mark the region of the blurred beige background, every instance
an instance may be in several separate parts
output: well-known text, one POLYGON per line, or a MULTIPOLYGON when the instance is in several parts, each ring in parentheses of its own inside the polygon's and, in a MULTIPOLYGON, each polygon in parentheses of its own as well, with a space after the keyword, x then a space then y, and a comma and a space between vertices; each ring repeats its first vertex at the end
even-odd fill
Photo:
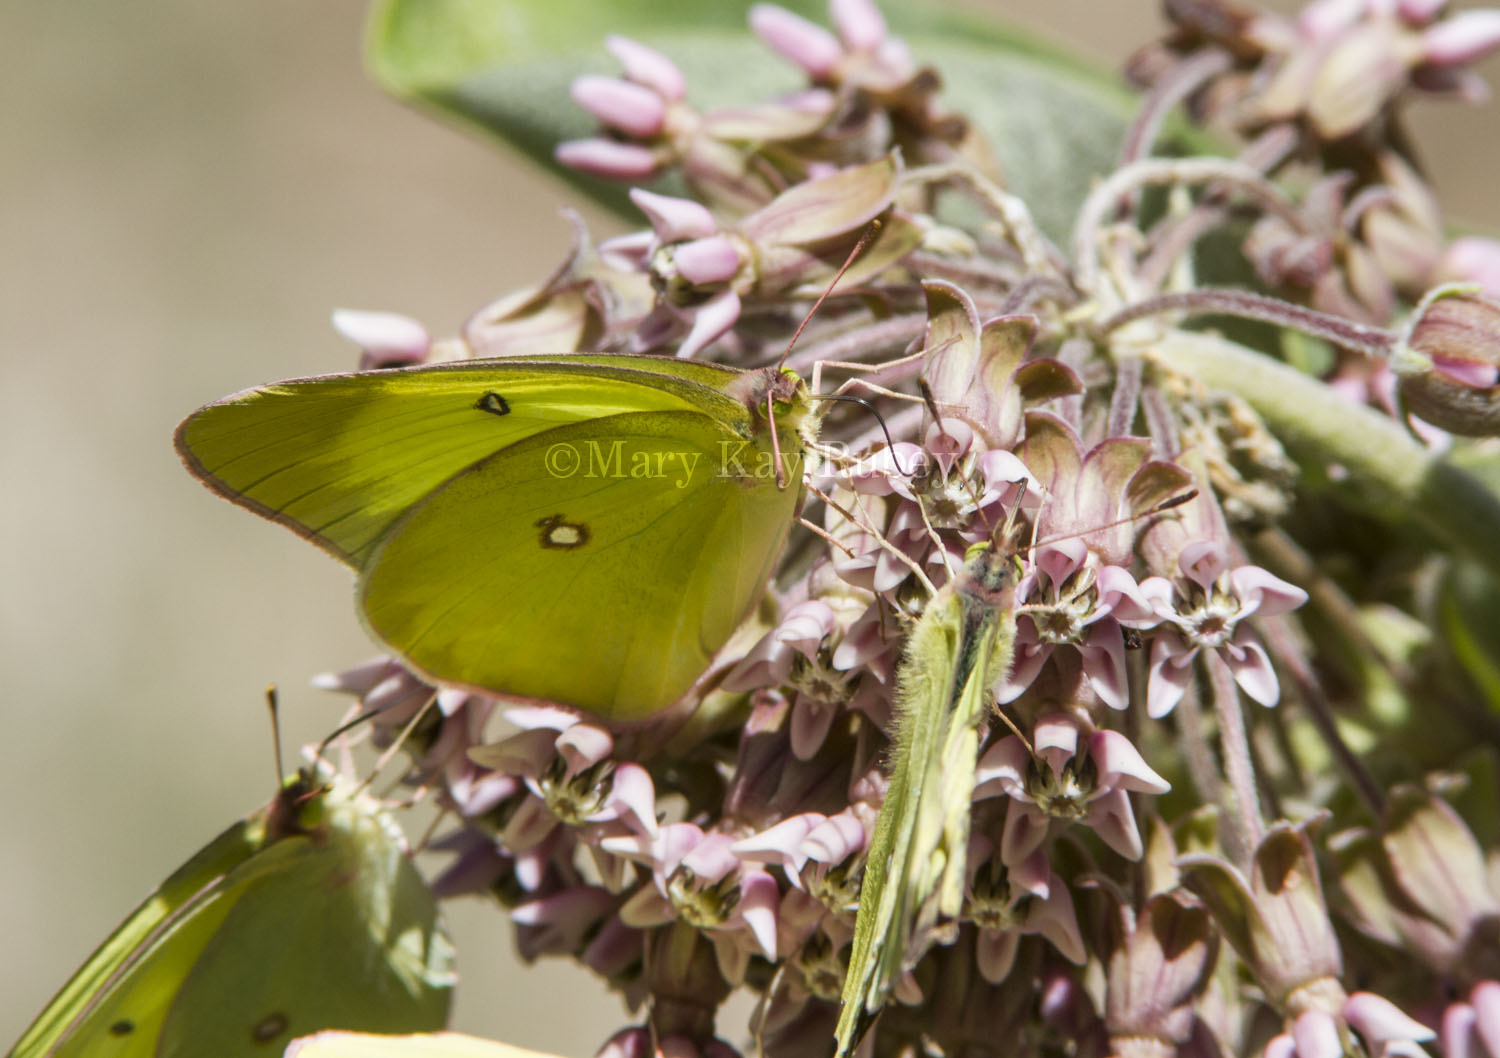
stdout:
MULTIPOLYGON (((354 355, 327 326, 334 306, 404 310, 445 334, 488 298, 545 273, 566 249, 558 190, 524 162, 391 103, 364 79, 359 63, 360 7, 289 0, 234 4, 181 0, 58 4, 15 0, 0 6, 0 39, 9 45, 0 84, 0 365, 0 678, 5 715, 0 774, 0 1045, 8 1043, 119 918, 186 856, 270 795, 274 779, 261 689, 281 685, 289 750, 327 730, 342 704, 306 688, 309 676, 370 654, 352 614, 348 572, 295 538, 212 497, 182 471, 169 443, 173 424, 199 404, 255 382, 351 367, 354 355)), ((523 973, 510 954, 509 928, 499 911, 472 900, 450 908, 464 970, 456 1027, 563 1054, 585 1056, 623 1019, 620 1006, 586 972, 552 962, 523 973)), ((1446 107, 1426 133, 1433 168, 1454 214, 1497 223, 1494 171, 1500 156, 1497 111, 1446 107)), ((1112 63, 1153 30, 1157 8, 1147 0, 1015 0, 1006 9, 1112 63)))

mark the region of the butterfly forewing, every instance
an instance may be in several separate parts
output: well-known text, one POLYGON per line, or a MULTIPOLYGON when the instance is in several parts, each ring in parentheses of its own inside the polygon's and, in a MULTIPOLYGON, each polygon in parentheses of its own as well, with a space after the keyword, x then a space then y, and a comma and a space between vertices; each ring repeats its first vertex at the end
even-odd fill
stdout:
POLYGON ((670 374, 659 368, 660 359, 625 357, 582 357, 571 359, 476 361, 289 381, 238 394, 202 408, 179 426, 176 444, 190 470, 225 497, 287 525, 358 569, 394 520, 445 480, 508 446, 544 430, 627 412, 708 409, 748 432, 747 409, 703 380, 727 384, 735 372, 672 360, 670 374))
POLYGON ((498 694, 561 701, 615 720, 660 713, 688 689, 760 595, 796 513, 809 411, 801 384, 774 369, 751 372, 660 357, 583 355, 477 361, 291 381, 240 394, 202 409, 181 424, 176 441, 190 469, 225 497, 291 527, 359 570, 362 615, 374 635, 432 679, 498 694), (772 393, 781 410, 773 417, 764 410, 772 393))

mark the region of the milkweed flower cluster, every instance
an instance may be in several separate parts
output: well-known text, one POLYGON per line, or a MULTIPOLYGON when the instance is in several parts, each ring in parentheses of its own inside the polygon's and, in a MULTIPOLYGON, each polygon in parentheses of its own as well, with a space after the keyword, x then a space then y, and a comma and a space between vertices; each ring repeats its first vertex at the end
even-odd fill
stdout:
POLYGON ((537 286, 486 305, 447 340, 402 317, 344 312, 335 321, 370 366, 517 353, 611 350, 708 357, 746 366, 774 362, 814 298, 828 294, 789 360, 878 408, 827 411, 798 527, 758 617, 731 641, 688 703, 628 730, 564 709, 431 688, 388 658, 324 680, 371 712, 380 745, 405 737, 412 784, 435 791, 460 824, 434 843, 452 856, 436 890, 496 897, 514 920, 523 956, 568 956, 597 971, 640 1017, 600 1053, 731 1054, 746 1036, 769 1056, 828 1054, 873 825, 890 784, 891 722, 908 633, 972 544, 999 539, 1021 557, 1012 658, 992 693, 972 798, 964 912, 901 978, 865 1045, 873 1053, 1500 1057, 1500 851, 1493 668, 1460 575, 1493 560, 1493 498, 1446 519, 1425 483, 1469 481, 1441 453, 1500 431, 1500 245, 1473 236, 1452 240, 1399 126, 1412 93, 1475 95, 1474 60, 1500 46, 1500 10, 1451 14, 1431 0, 1317 0, 1290 18, 1219 0, 1167 5, 1172 28, 1131 60, 1141 99, 1118 165, 1081 203, 1067 247, 1044 235, 935 71, 896 38, 868 0, 832 0, 832 31, 766 4, 751 11, 753 32, 808 78, 796 95, 702 112, 672 59, 632 39, 608 39, 620 76, 580 78, 572 96, 602 127, 555 153, 572 168, 633 184, 674 173, 684 194, 632 188, 642 230, 597 244, 581 226, 565 263, 537 286), (1240 151, 1237 158, 1159 153, 1165 115, 1178 105, 1240 151), (1199 256, 1212 241, 1254 280, 1233 289, 1198 282, 1199 256), (715 1024, 717 1008, 738 988, 761 996, 751 1028, 715 1024), (1397 531, 1369 509, 1394 497, 1415 527, 1397 531))

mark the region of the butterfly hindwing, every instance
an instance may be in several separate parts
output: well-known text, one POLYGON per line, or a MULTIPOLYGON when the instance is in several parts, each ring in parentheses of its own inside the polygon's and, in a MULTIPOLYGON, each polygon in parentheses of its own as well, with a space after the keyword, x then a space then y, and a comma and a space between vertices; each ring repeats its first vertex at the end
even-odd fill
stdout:
POLYGON ((698 411, 616 415, 540 433, 453 477, 398 522, 372 556, 360 588, 362 609, 372 632, 433 678, 532 697, 585 704, 617 720, 649 715, 687 690, 759 595, 778 554, 798 502, 798 488, 778 488, 770 468, 752 462, 743 437, 698 411))
MULTIPOLYGON (((138 958, 155 933, 163 929, 216 880, 252 856, 259 844, 258 830, 249 819, 232 825, 175 871, 105 940, 53 999, 10 1053, 16 1058, 47 1053, 48 1042, 60 1039, 74 1022, 96 1007, 101 997, 108 994, 108 985, 138 958)), ((122 1037, 132 1034, 133 1026, 122 1026, 113 1038, 120 1041, 118 1054, 130 1054, 122 1037)), ((107 1039, 97 1044, 102 1053, 109 1055, 107 1039)), ((110 1026, 111 1020, 104 1016, 100 1022, 110 1026)))
POLYGON ((439 926, 436 906, 425 884, 406 855, 395 822, 386 814, 346 802, 330 804, 326 832, 282 839, 259 854, 233 877, 232 906, 198 957, 174 999, 162 1030, 161 1054, 278 1054, 293 1037, 333 1028, 388 1032, 441 1028, 446 1022, 452 978, 450 945, 439 926))

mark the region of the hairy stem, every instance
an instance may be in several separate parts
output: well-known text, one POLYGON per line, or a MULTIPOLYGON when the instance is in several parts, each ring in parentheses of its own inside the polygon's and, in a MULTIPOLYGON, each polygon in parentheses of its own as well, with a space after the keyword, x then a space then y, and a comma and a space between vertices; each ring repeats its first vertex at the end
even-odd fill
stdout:
POLYGON ((1179 742, 1192 783, 1200 801, 1205 804, 1214 804, 1223 802, 1223 788, 1220 780, 1218 764, 1211 750, 1197 687, 1190 685, 1174 711, 1180 730, 1179 742))
POLYGON ((1300 306, 1274 298, 1236 289, 1206 287, 1188 291, 1156 295, 1130 305, 1097 322, 1095 326, 1098 333, 1105 334, 1138 319, 1165 313, 1180 313, 1186 316, 1205 315, 1230 315, 1292 328, 1373 357, 1386 357, 1399 339, 1395 333, 1382 328, 1358 324, 1347 319, 1300 306))
POLYGON ((1160 366, 1197 379, 1210 388, 1234 392, 1249 402, 1283 442, 1302 450, 1305 456, 1343 467, 1365 501, 1415 521, 1441 542, 1473 558, 1496 576, 1500 576, 1500 551, 1493 544, 1500 536, 1500 498, 1477 477, 1421 446, 1400 424, 1375 410, 1339 399, 1321 382, 1287 365, 1223 338, 1171 329, 1144 349, 1146 357, 1160 366))
POLYGON ((1264 835, 1264 827, 1244 715, 1238 690, 1228 665, 1216 651, 1204 650, 1199 653, 1208 671, 1219 729, 1224 766, 1233 802, 1231 811, 1226 817, 1226 850, 1233 861, 1242 866, 1248 864, 1250 854, 1260 843, 1264 835))
POLYGON ((1103 296, 1099 236, 1120 201, 1148 186, 1167 184, 1194 186, 1212 183, 1248 198, 1265 212, 1280 217, 1296 232, 1304 231, 1305 222, 1285 193, 1256 169, 1236 161, 1208 158, 1194 158, 1180 160, 1150 159, 1123 166, 1094 188, 1079 211, 1073 237, 1073 260, 1077 285, 1087 296, 1103 296))
POLYGON ((1285 617, 1266 618, 1262 626, 1268 641, 1277 659, 1291 676, 1309 717, 1367 811, 1377 820, 1384 819, 1385 798, 1380 786, 1347 744, 1338 730, 1331 706, 1301 649, 1285 617))
POLYGON ((1148 155, 1159 136, 1161 128, 1170 112, 1196 90, 1214 77, 1230 68, 1232 60, 1228 53, 1220 50, 1205 50, 1183 61, 1153 85, 1146 95, 1141 108, 1128 130, 1121 147, 1120 164, 1134 162, 1148 155))

